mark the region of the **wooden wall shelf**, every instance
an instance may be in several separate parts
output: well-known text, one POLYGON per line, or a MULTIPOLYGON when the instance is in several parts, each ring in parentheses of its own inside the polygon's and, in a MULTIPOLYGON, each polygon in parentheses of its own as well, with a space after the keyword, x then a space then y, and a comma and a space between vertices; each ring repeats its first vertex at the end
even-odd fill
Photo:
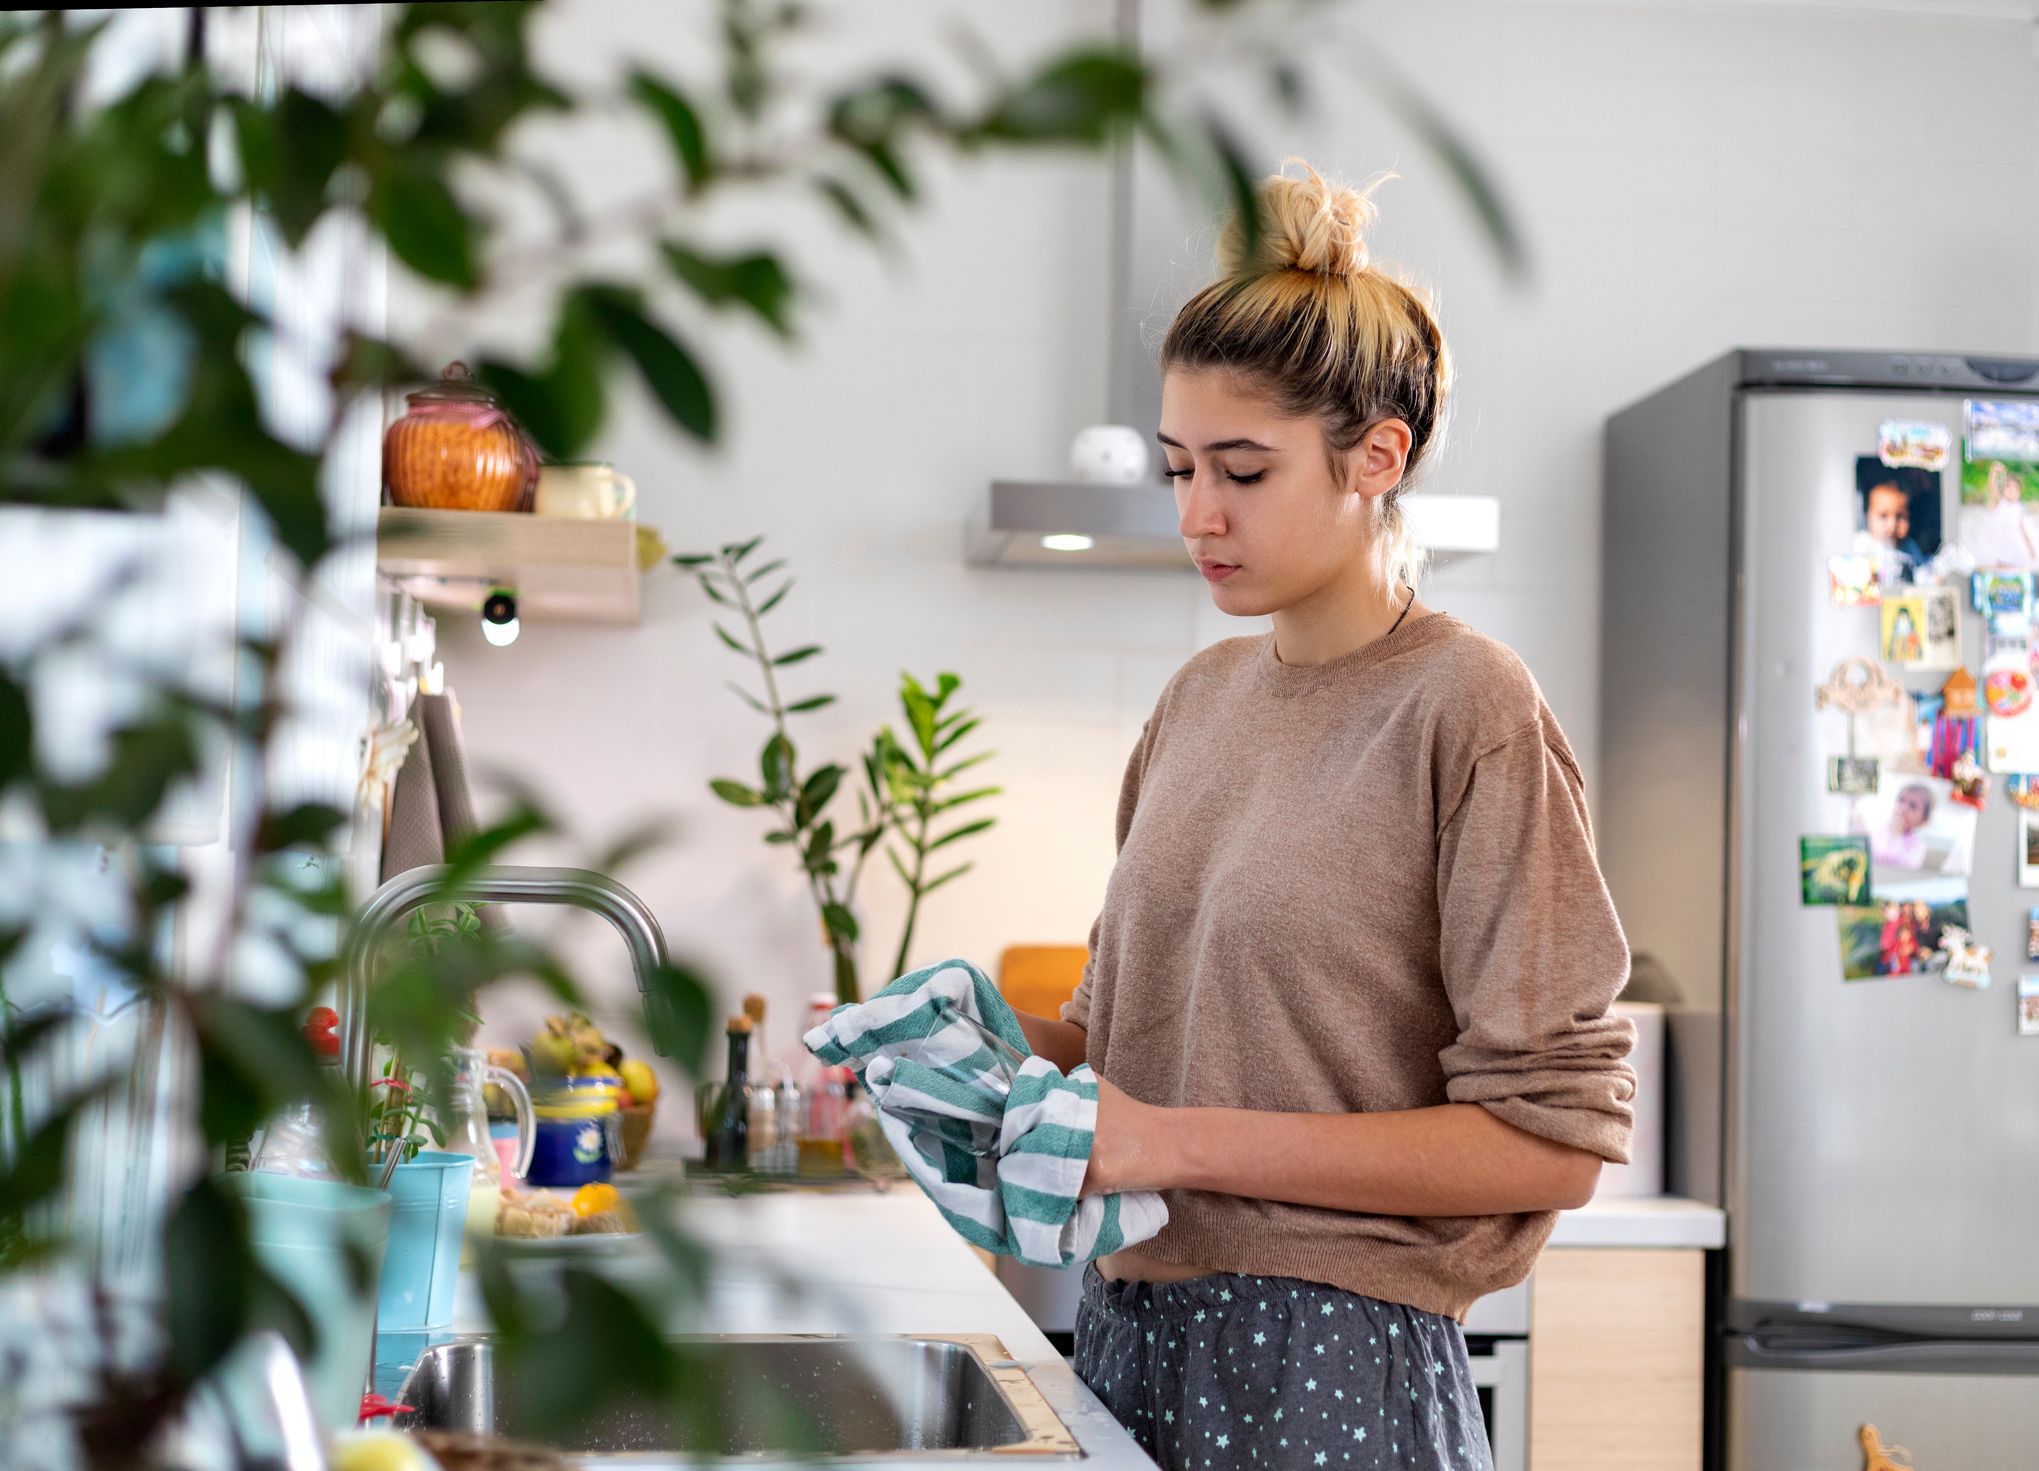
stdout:
POLYGON ((477 612, 489 591, 500 586, 516 593, 521 619, 632 626, 641 621, 640 578, 636 557, 636 522, 616 520, 588 520, 520 513, 440 511, 383 506, 378 517, 377 570, 426 606, 477 612))

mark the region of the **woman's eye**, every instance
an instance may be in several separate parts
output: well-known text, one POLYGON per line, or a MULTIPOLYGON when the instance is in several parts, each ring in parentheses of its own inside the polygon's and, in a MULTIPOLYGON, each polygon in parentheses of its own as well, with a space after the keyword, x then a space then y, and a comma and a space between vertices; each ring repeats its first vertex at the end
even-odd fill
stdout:
MULTIPOLYGON (((1244 475, 1232 475, 1228 477, 1236 483, 1244 485, 1256 483, 1264 477, 1265 471, 1244 475)), ((1180 469, 1169 468, 1163 471, 1164 477, 1172 480, 1189 476, 1194 472, 1190 468, 1180 469)))

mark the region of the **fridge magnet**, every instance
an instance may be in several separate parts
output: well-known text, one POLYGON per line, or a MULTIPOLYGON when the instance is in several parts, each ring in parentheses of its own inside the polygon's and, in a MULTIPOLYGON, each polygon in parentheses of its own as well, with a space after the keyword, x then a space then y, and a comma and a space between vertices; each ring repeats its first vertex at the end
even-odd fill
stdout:
POLYGON ((1963 880, 1955 878, 1886 885, 1879 879, 1870 904, 1836 907, 1844 980, 1856 980, 1937 973, 1949 962, 1948 935, 1965 935, 1968 921, 1967 896, 1963 880))
POLYGON ((1878 605, 1881 597, 1881 588, 1876 561, 1872 557, 1856 555, 1838 555, 1828 559, 1830 602, 1837 608, 1878 605))
POLYGON ((1986 803, 1990 783, 1989 778, 1972 751, 1965 751, 1954 759, 1949 769, 1948 778, 1952 789, 1951 800, 1955 803, 1978 812, 1986 803))
POLYGON ((2031 696, 2036 680, 2020 646, 2015 656, 2005 649, 1992 656, 1992 661, 2003 659, 2003 666, 1985 674, 1985 699, 1992 711, 1985 723, 1985 765, 1990 772, 2015 774, 2014 800, 2032 795, 2030 773, 2039 772, 2039 711, 2031 696))
POLYGON ((1875 456, 1862 456, 1856 460, 1857 532, 1852 552, 1876 560, 1879 581, 1884 589, 1912 583, 1941 544, 1941 476, 1935 471, 1914 467, 1891 467, 1875 456))
POLYGON ((2039 908, 2028 909, 2027 960, 2039 961, 2039 908))
POLYGON ((1958 801, 1952 781, 1922 776, 1887 783, 1878 793, 1862 797, 1853 804, 1849 825, 1851 833, 1865 837, 1881 894, 1884 885, 1913 878, 1966 875, 1971 871, 1977 816, 1976 810, 1958 801))
POLYGON ((2039 810, 2039 777, 2029 773, 2019 773, 2005 777, 2005 793, 2016 807, 2026 809, 2039 810))
POLYGON ((2039 406, 2027 401, 1970 401, 1964 404, 1963 458, 1960 475, 1959 540, 1976 555, 1978 567, 2031 568, 2039 564, 2039 537, 2032 528, 2032 512, 2039 503, 2039 406))
POLYGON ((1970 577, 1971 600, 1977 612, 1983 616, 1989 635, 1997 639, 2022 639, 2029 636, 2032 604, 2032 578, 2028 573, 1976 572, 1970 577))
POLYGON ((2020 888, 2039 888, 2039 812, 2021 809, 2018 813, 2019 868, 2018 881, 2020 888))
POLYGON ((2027 645, 2021 641, 2007 641, 1996 648, 1984 663, 1982 693, 1985 707, 1992 717, 2015 717, 2023 714, 2032 706, 2033 682, 2027 645))
POLYGON ((1850 796, 1861 796, 1875 793, 1879 787, 1880 761, 1872 757, 1837 756, 1827 759, 1827 790, 1831 793, 1850 796))
POLYGON ((2025 1036, 2039 1035, 2039 975, 2026 973, 2019 976, 2017 986, 2018 1008, 2018 1034, 2025 1036))
POLYGON ((1910 593, 1885 595, 1880 604, 1881 657, 1885 663, 1906 667, 1918 667, 1924 660, 1925 599, 1910 593))
POLYGON ((1951 718, 1973 717, 1978 713, 1976 680, 1964 667, 1958 667, 1940 687, 1943 717, 1951 718))
POLYGON ((1860 836, 1803 836, 1799 839, 1802 904, 1806 906, 1860 905, 1870 898, 1870 851, 1866 839, 1860 836))
MULTIPOLYGON (((1846 771, 1848 780, 1860 782, 1864 774, 1857 763, 1857 721, 1866 714, 1883 709, 1901 709, 1906 698, 1903 686, 1876 661, 1852 655, 1837 662, 1825 682, 1814 689, 1815 709, 1838 709, 1847 716, 1846 757, 1829 759, 1828 768, 1828 790, 1857 795, 1850 787, 1840 784, 1846 771)), ((1862 791, 1876 790, 1875 760, 1868 760, 1867 784, 1862 791)))
POLYGON ((1919 421, 1886 420, 1879 427, 1879 459, 1887 467, 1916 467, 1936 472, 1948 464, 1952 448, 1953 433, 1943 424, 1919 421))
POLYGON ((1953 669, 1961 665, 1959 597, 1955 589, 1948 587, 1928 587, 1919 590, 1918 599, 1924 604, 1922 653, 1915 666, 1924 669, 1953 669))
POLYGON ((1945 960, 1941 972, 1945 980, 1952 984, 1975 990, 1987 989, 1991 983, 1990 965, 1992 958, 1992 948, 1975 941, 1972 935, 1963 927, 1949 923, 1942 927, 1941 940, 1945 950, 1945 960))

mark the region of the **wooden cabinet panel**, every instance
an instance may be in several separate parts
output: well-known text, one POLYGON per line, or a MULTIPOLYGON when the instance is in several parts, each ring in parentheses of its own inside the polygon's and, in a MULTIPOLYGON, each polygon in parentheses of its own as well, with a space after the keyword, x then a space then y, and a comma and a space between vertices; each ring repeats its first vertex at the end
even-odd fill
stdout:
POLYGON ((1701 1457, 1704 1332, 1703 1253, 1697 1250, 1569 1248, 1544 1252, 1531 1279, 1529 1471, 1697 1471, 1701 1457))

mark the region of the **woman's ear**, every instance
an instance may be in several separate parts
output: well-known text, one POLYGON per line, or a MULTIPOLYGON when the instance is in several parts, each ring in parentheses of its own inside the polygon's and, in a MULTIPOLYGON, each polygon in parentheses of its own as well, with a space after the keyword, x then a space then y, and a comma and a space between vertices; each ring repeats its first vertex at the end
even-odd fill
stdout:
POLYGON ((1406 422, 1398 418, 1389 418, 1370 426, 1348 457, 1348 489, 1372 498, 1392 490, 1402 480, 1414 435, 1406 422))

